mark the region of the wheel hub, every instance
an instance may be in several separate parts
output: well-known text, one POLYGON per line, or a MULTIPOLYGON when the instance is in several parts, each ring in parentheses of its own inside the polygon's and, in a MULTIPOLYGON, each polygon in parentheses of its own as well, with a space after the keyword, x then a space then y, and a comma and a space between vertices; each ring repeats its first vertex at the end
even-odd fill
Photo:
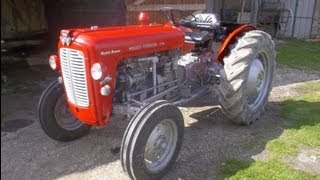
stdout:
POLYGON ((71 114, 70 110, 67 104, 65 96, 63 96, 59 98, 55 106, 54 111, 54 115, 57 122, 59 126, 67 130, 75 130, 81 127, 82 126, 82 122, 81 122, 71 114))
POLYGON ((178 136, 176 123, 175 125, 172 119, 165 119, 156 126, 150 135, 147 141, 145 151, 144 153, 145 163, 148 169, 152 171, 158 171, 160 170, 168 164, 172 157, 174 153, 178 136))
POLYGON ((257 99, 260 95, 265 85, 266 74, 265 71, 264 66, 260 58, 255 58, 252 63, 250 69, 247 81, 247 94, 249 105, 252 104, 254 104, 257 99))

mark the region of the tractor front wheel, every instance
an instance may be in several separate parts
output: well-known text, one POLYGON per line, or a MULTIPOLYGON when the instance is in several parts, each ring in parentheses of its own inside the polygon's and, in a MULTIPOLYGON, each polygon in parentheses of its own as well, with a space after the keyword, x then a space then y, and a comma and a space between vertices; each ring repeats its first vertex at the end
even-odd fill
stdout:
POLYGON ((73 116, 70 111, 64 93, 63 86, 56 81, 55 81, 48 86, 48 87, 43 93, 40 99, 38 107, 38 112, 40 124, 42 128, 47 135, 53 139, 60 141, 69 141, 77 139, 85 135, 89 132, 91 126, 83 123, 73 116))
POLYGON ((262 113, 267 102, 272 86, 272 81, 276 63, 275 61, 276 53, 274 47, 274 43, 271 38, 270 35, 262 31, 254 30, 246 33, 241 37, 238 40, 234 45, 231 45, 230 54, 224 58, 224 68, 221 73, 222 81, 219 87, 220 96, 219 101, 222 108, 222 112, 232 121, 238 124, 248 125, 255 122, 255 121, 262 113))
POLYGON ((144 108, 133 117, 126 130, 122 141, 121 154, 121 160, 124 171, 133 179, 159 179, 167 173, 176 160, 182 144, 184 131, 184 124, 183 117, 179 109, 175 106, 165 101, 157 101, 150 104, 144 108))

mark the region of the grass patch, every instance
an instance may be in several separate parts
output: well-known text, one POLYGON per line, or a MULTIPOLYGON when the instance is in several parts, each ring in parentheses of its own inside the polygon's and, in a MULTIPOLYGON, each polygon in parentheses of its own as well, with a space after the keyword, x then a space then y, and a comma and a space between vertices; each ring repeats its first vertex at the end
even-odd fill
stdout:
MULTIPOLYGON (((272 156, 295 155, 297 152, 297 146, 306 146, 314 148, 320 148, 320 93, 314 92, 300 96, 292 97, 286 101, 282 102, 282 109, 279 115, 291 123, 288 128, 283 133, 282 137, 268 142, 266 146, 268 151, 272 152, 272 156)), ((302 85, 299 89, 311 89, 316 86, 320 85, 320 82, 316 83, 302 85)))
POLYGON ((320 93, 309 93, 304 95, 303 95, 294 99, 291 99, 283 102, 282 107, 282 109, 280 113, 280 116, 288 120, 289 121, 294 121, 294 123, 291 128, 300 128, 306 126, 313 126, 320 123, 320 93))
POLYGON ((252 163, 235 159, 227 160, 221 168, 220 173, 222 177, 230 179, 318 179, 319 177, 311 173, 293 169, 285 162, 282 160, 288 156, 295 156, 299 147, 307 147, 320 149, 320 91, 319 93, 320 82, 312 82, 310 83, 306 83, 300 86, 295 90, 303 95, 288 98, 287 100, 281 103, 281 107, 280 116, 288 122, 282 134, 279 138, 270 141, 266 143, 266 148, 269 154, 268 159, 262 161, 258 160, 252 163))
POLYGON ((299 170, 292 169, 291 167, 278 160, 273 159, 266 162, 257 161, 248 166, 246 161, 232 160, 228 160, 225 164, 221 170, 224 176, 231 180, 236 179, 234 180, 241 179, 249 179, 256 180, 254 179, 264 180, 277 179, 286 180, 290 180, 294 179, 297 180, 304 179, 309 180, 318 179, 315 175, 299 170))
POLYGON ((278 47, 277 48, 278 53, 277 56, 277 63, 289 66, 289 67, 301 69, 318 70, 320 69, 320 61, 319 63, 320 57, 320 43, 318 42, 309 42, 301 40, 291 39, 285 39, 283 43, 279 43, 278 47))
POLYGON ((228 159, 222 166, 220 170, 220 173, 222 177, 229 177, 236 174, 239 171, 246 168, 250 167, 251 164, 252 163, 247 161, 235 159, 228 159))
POLYGON ((267 144, 267 149, 272 152, 276 156, 288 154, 289 155, 295 155, 297 147, 301 145, 310 147, 315 148, 320 148, 320 93, 318 92, 320 88, 320 82, 313 82, 307 83, 297 87, 298 92, 309 93, 299 96, 291 97, 287 100, 282 103, 282 108, 280 114, 280 116, 290 122, 289 128, 284 131, 282 138, 271 141, 267 144))
MULTIPOLYGON (((319 81, 316 81, 312 82, 308 82, 301 85, 295 88, 295 89, 299 94, 316 93, 320 93, 320 83, 319 81)), ((308 100, 315 101, 319 102, 320 101, 319 99, 315 99, 313 100, 309 98, 308 99, 308 100)), ((319 58, 319 62, 320 64, 320 60, 319 58)))

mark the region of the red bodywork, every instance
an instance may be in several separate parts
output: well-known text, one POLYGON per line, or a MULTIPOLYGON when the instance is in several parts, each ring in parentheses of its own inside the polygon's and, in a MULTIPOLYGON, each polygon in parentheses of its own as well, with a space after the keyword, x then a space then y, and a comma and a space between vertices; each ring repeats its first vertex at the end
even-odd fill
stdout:
MULTIPOLYGON (((65 47, 82 51, 85 59, 85 70, 87 81, 87 87, 89 98, 89 107, 85 108, 76 106, 67 99, 70 108, 74 116, 83 122, 92 125, 99 126, 103 126, 108 123, 112 109, 112 100, 115 88, 116 72, 117 66, 120 61, 128 57, 141 56, 178 48, 184 53, 189 51, 195 47, 195 44, 190 42, 184 42, 184 31, 192 31, 191 29, 182 27, 175 27, 170 23, 162 25, 158 24, 154 24, 146 25, 146 23, 141 23, 141 25, 135 26, 116 27, 85 29, 74 29, 69 31, 69 36, 72 40, 70 45, 64 45, 61 41, 57 44, 59 49, 65 47), (104 72, 103 78, 107 76, 111 77, 113 79, 107 83, 111 88, 111 93, 107 96, 101 95, 100 90, 105 84, 101 85, 99 80, 93 80, 91 76, 90 69, 93 64, 99 62, 103 66, 104 72)), ((240 27, 231 33, 227 39, 225 40, 218 53, 217 60, 223 64, 223 58, 228 52, 228 45, 234 42, 236 37, 242 34, 243 32, 255 29, 253 26, 246 25, 240 27)), ((143 20, 148 17, 142 17, 143 20)))
POLYGON ((58 48, 65 47, 82 51, 84 54, 85 60, 86 74, 89 98, 89 107, 85 108, 76 106, 68 100, 69 107, 74 115, 80 120, 90 125, 103 126, 107 124, 112 110, 112 100, 116 77, 116 69, 119 62, 128 57, 141 56, 154 53, 183 47, 184 43, 184 32, 170 24, 161 25, 155 24, 153 25, 145 25, 120 27, 98 28, 94 30, 88 29, 81 29, 71 30, 70 36, 73 40, 69 46, 63 45, 60 41, 58 44, 58 48), (100 94, 101 87, 100 82, 92 79, 90 71, 92 64, 98 62, 104 67, 106 74, 113 79, 107 83, 111 88, 111 92, 107 97, 100 94))

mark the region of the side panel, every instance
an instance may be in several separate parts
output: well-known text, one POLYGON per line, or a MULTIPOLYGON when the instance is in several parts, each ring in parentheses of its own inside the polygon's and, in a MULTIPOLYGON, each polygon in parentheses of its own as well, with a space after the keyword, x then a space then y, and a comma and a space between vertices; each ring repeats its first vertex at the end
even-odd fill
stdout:
POLYGON ((90 58, 91 64, 98 62, 102 64, 106 71, 108 76, 112 78, 112 80, 106 84, 111 87, 111 93, 107 96, 103 96, 99 93, 102 86, 99 81, 95 81, 91 79, 93 86, 94 96, 97 113, 97 121, 99 122, 99 126, 103 126, 107 124, 110 118, 110 115, 112 111, 112 102, 115 89, 116 82, 117 66, 119 62, 126 58, 136 56, 141 56, 150 54, 154 54, 157 52, 164 51, 172 49, 181 48, 183 45, 184 38, 184 34, 176 29, 173 29, 168 31, 162 31, 154 32, 154 34, 147 34, 143 36, 139 36, 138 34, 133 38, 122 38, 120 37, 111 44, 108 41, 100 43, 93 47, 90 51, 95 52, 94 57, 90 58))
POLYGON ((230 33, 223 43, 219 49, 217 56, 217 61, 224 65, 223 59, 230 51, 229 46, 234 43, 235 43, 237 37, 238 37, 244 34, 243 33, 253 30, 257 29, 254 26, 250 25, 242 25, 230 33))

